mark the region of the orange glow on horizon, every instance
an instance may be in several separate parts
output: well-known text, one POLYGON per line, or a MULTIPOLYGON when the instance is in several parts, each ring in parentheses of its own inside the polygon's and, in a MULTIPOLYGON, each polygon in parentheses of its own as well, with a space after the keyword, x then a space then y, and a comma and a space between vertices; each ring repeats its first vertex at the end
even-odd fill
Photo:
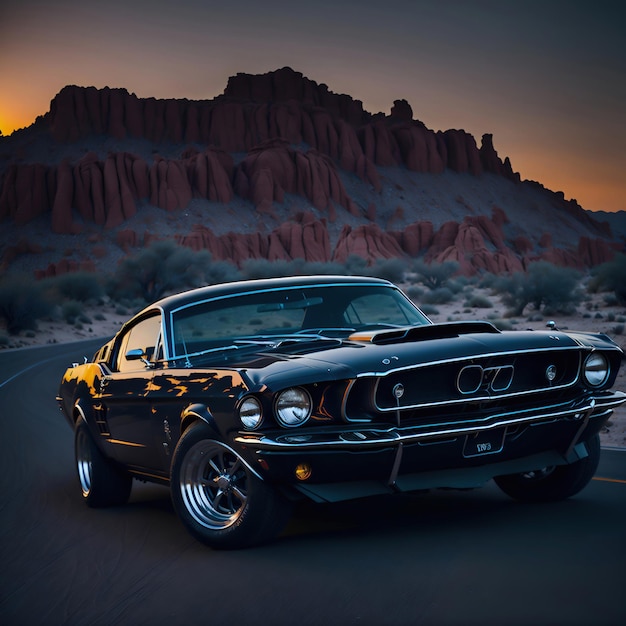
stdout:
POLYGON ((3 136, 8 136, 17 130, 27 127, 33 122, 32 117, 22 112, 17 112, 4 110, 0 112, 0 131, 3 136))
POLYGON ((0 130, 3 136, 9 136, 16 131, 29 127, 34 123, 37 117, 45 114, 50 108, 49 103, 40 103, 33 101, 28 101, 24 102, 9 98, 2 97, 0 101, 0 130))
MULTIPOLYGON (((617 178, 608 176, 596 167, 596 171, 588 170, 589 167, 594 168, 594 164, 589 165, 583 157, 568 151, 567 146, 553 148, 551 152, 541 152, 539 146, 535 151, 526 144, 514 145, 514 137, 508 136, 508 153, 500 148, 498 136, 494 133, 494 143, 501 159, 509 156, 514 171, 519 173, 523 180, 532 180, 538 182, 551 191, 563 193, 566 200, 574 200, 586 210, 595 211, 618 212, 626 209, 623 193, 622 185, 616 183, 617 178), (580 171, 586 171, 586 176, 580 177, 580 171)), ((41 106, 34 101, 25 106, 13 100, 3 99, 0 115, 0 129, 2 136, 7 137, 17 130, 27 128, 35 122, 36 118, 48 112, 50 104, 41 106)), ((419 112, 414 111, 414 119, 420 119, 419 112)), ((478 145, 480 145, 480 136, 475 136, 478 145)), ((368 110, 366 103, 363 107, 368 110)))

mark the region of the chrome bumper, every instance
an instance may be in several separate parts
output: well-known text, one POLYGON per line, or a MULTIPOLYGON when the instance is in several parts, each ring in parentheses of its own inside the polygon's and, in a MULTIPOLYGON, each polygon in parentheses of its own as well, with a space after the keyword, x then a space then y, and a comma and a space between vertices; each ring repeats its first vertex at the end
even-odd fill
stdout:
POLYGON ((612 391, 585 398, 575 405, 571 403, 545 406, 533 409, 498 414, 479 419, 442 423, 427 423, 405 427, 392 426, 381 428, 374 426, 364 426, 337 430, 323 429, 305 429, 275 434, 253 433, 240 433, 234 439, 237 443, 256 450, 283 452, 300 450, 331 449, 353 450, 378 449, 420 442, 432 442, 507 427, 530 426, 562 420, 580 422, 580 427, 577 431, 577 435, 571 443, 570 449, 575 445, 590 419, 608 418, 614 409, 626 401, 626 394, 620 391, 612 391))

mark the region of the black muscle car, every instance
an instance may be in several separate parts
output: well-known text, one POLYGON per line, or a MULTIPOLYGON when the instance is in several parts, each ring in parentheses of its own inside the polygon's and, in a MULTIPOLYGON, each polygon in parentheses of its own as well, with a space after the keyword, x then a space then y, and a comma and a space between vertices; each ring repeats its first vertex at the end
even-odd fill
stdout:
POLYGON ((598 432, 626 395, 612 390, 623 353, 607 336, 554 330, 501 332, 488 322, 432 323, 396 286, 384 280, 360 277, 317 276, 239 282, 196 289, 160 300, 135 316, 86 363, 69 368, 62 379, 58 401, 75 435, 76 466, 83 498, 92 508, 120 504, 128 500, 133 478, 168 484, 177 515, 195 538, 213 547, 230 548, 252 545, 273 538, 287 522, 290 503, 301 497, 323 502, 380 494, 438 488, 474 488, 493 478, 504 492, 519 500, 557 500, 581 491, 596 472, 600 451, 598 432))

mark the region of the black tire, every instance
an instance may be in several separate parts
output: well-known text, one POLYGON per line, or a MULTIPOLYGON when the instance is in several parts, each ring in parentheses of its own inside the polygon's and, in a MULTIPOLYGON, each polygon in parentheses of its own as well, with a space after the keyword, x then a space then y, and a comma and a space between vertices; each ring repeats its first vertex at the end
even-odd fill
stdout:
POLYGON ((214 439, 207 425, 199 422, 190 427, 181 437, 174 452, 171 475, 171 494, 175 510, 188 531, 199 541, 214 548, 231 549, 247 547, 272 540, 282 529, 288 520, 290 510, 289 502, 273 488, 254 474, 243 460, 234 450, 214 439))
POLYGON ((527 502, 543 502, 563 500, 576 494, 586 487, 593 477, 597 469, 600 457, 600 437, 596 435, 585 443, 588 452, 588 456, 570 465, 563 465, 538 469, 534 471, 517 474, 495 477, 495 482, 502 491, 514 499, 527 502))
POLYGON ((86 424, 81 420, 76 424, 75 435, 75 456, 78 478, 83 498, 87 505, 93 508, 100 508, 125 504, 128 500, 132 486, 132 477, 117 466, 103 455, 96 445, 86 424))

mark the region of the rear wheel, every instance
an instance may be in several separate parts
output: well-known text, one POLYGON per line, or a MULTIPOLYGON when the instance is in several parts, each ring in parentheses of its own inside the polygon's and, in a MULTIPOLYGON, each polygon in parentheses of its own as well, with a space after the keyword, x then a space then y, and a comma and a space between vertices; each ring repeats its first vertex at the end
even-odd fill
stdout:
POLYGON ((568 498, 580 492, 592 479, 597 469, 600 456, 600 436, 596 435, 585 443, 589 456, 569 465, 547 467, 524 473, 497 477, 493 480, 509 496, 520 501, 537 502, 543 502, 560 500, 568 498))
POLYGON ((82 420, 77 423, 75 431, 75 455, 77 472, 83 498, 89 507, 97 508, 125 504, 128 500, 132 486, 132 477, 106 458, 97 447, 86 424, 82 420))
POLYGON ((175 451, 172 464, 171 489, 173 504, 178 515, 190 533, 198 540, 214 548, 240 548, 262 543, 271 539, 282 529, 289 516, 289 503, 269 485, 255 475, 240 456, 232 449, 211 438, 211 432, 205 424, 198 423, 188 429, 180 439, 175 451))

